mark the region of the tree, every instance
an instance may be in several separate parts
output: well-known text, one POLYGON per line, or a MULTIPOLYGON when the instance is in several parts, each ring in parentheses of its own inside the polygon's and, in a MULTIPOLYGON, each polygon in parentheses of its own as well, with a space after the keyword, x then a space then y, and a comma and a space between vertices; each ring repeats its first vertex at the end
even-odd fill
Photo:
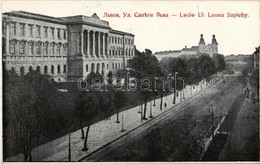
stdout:
POLYGON ((155 95, 153 88, 155 77, 160 77, 161 73, 161 70, 159 66, 159 63, 156 57, 152 55, 152 51, 148 49, 145 49, 145 51, 141 53, 141 52, 137 50, 134 52, 136 52, 135 56, 131 59, 129 61, 129 65, 134 71, 134 75, 139 81, 144 80, 145 77, 146 79, 147 85, 142 85, 145 87, 149 87, 150 85, 150 89, 146 90, 142 90, 140 91, 142 94, 142 99, 144 99, 144 110, 143 119, 147 119, 146 116, 147 101, 149 97, 155 95), (150 81, 150 84, 148 84, 148 81, 150 81))
POLYGON ((205 54, 203 54, 197 59, 199 60, 198 63, 199 65, 198 74, 201 80, 202 79, 206 79, 208 78, 216 72, 215 64, 214 63, 212 59, 209 55, 205 54))
POLYGON ((216 71, 220 72, 224 70, 226 66, 224 55, 220 54, 214 54, 212 58, 213 62, 214 60, 216 71))
POLYGON ((87 125, 87 129, 86 131, 84 143, 84 147, 83 147, 82 151, 86 151, 88 150, 87 146, 87 142, 90 128, 91 124, 91 120, 95 114, 98 114, 96 109, 98 109, 98 102, 97 98, 94 93, 90 92, 84 92, 78 95, 78 101, 77 101, 79 105, 77 105, 77 108, 81 115, 81 117, 87 125), (79 108, 81 109, 78 109, 79 108))

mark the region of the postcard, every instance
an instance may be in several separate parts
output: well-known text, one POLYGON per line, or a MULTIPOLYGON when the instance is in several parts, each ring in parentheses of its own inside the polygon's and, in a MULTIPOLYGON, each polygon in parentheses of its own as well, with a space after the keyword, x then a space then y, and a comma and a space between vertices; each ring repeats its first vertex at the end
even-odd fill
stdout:
POLYGON ((2 0, 2 53, 1 58, 2 124, 3 162, 214 162, 259 161, 259 66, 260 24, 259 1, 186 1, 168 0, 164 1, 122 0, 106 1, 72 0, 60 1, 2 0))

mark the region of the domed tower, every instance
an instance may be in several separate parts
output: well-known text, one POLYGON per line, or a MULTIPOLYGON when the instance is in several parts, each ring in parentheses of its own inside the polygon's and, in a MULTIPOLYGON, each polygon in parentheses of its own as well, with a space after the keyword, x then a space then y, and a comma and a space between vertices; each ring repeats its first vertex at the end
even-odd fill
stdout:
POLYGON ((199 35, 202 37, 200 37, 199 46, 199 50, 201 53, 205 53, 206 51, 205 40, 204 42, 203 34, 199 35))
POLYGON ((213 54, 217 54, 218 52, 218 45, 217 41, 215 37, 215 35, 213 35, 212 38, 212 43, 211 43, 213 54))

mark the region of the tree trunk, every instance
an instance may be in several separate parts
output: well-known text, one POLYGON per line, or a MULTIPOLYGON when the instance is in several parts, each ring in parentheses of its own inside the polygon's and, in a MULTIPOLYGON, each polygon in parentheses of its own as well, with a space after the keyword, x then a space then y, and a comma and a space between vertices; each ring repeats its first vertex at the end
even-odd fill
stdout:
POLYGON ((84 131, 82 122, 82 118, 80 116, 80 124, 82 136, 81 139, 82 139, 86 138, 84 136, 84 131))
POLYGON ((155 102, 156 98, 156 94, 154 97, 154 102, 153 106, 156 106, 155 102))
POLYGON ((144 110, 143 119, 146 120, 147 120, 146 115, 146 111, 147 103, 147 99, 145 95, 144 102, 144 110))
POLYGON ((88 150, 87 145, 87 141, 90 128, 90 124, 89 124, 87 129, 86 132, 86 136, 84 142, 84 149, 83 147, 82 151, 87 151, 88 150))
POLYGON ((119 118, 119 107, 117 107, 117 119, 116 123, 120 123, 119 118))
POLYGON ((162 110, 163 100, 163 94, 161 93, 160 95, 161 99, 160 106, 160 110, 162 110))

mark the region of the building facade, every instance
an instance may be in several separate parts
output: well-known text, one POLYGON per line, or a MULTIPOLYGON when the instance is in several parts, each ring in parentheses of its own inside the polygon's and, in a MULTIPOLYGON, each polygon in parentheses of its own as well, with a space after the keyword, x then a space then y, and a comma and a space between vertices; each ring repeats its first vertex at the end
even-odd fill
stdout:
POLYGON ((23 11, 13 11, 2 14, 2 50, 4 66, 6 70, 13 70, 20 75, 24 75, 33 70, 36 70, 43 74, 49 75, 56 81, 75 81, 82 77, 86 77, 91 72, 97 72, 104 76, 110 71, 114 72, 118 69, 122 69, 127 65, 127 61, 133 57, 135 53, 134 38, 133 34, 115 30, 110 27, 108 22, 100 19, 95 13, 90 17, 81 15, 68 17, 61 17, 59 18, 36 14, 23 11))
POLYGON ((159 61, 166 57, 174 57, 185 56, 189 56, 196 55, 200 53, 205 53, 211 56, 212 58, 213 54, 218 54, 218 44, 214 34, 212 37, 212 41, 211 44, 206 44, 203 37, 203 34, 201 34, 201 36, 200 40, 198 44, 198 46, 192 46, 191 48, 187 48, 187 46, 181 50, 165 51, 157 52, 154 54, 157 58, 159 61))
POLYGON ((252 58, 253 68, 255 69, 259 69, 260 59, 259 52, 260 46, 259 46, 255 48, 255 52, 252 54, 252 58))

